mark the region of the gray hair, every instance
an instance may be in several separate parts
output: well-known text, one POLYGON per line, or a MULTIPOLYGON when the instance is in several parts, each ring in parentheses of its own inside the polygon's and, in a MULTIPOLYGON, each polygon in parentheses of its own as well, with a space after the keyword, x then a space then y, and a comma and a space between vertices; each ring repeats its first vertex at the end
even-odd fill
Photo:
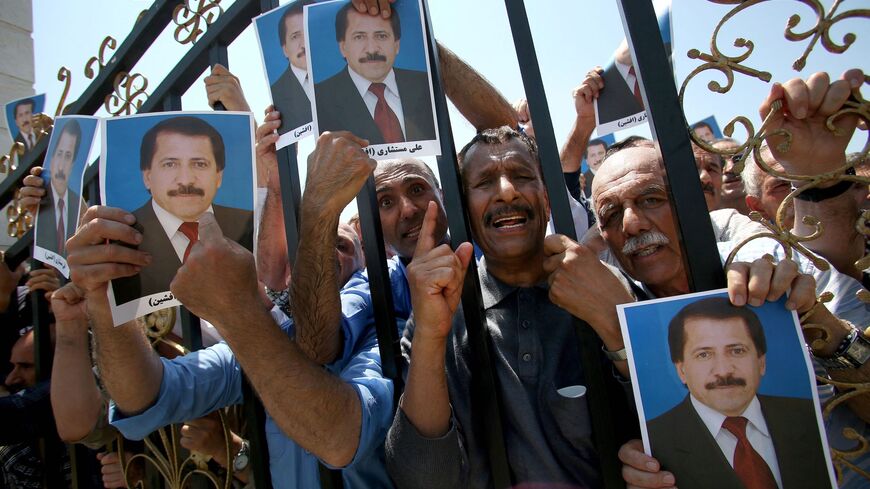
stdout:
MULTIPOLYGON (((744 185, 746 195, 760 199, 762 195, 762 188, 766 174, 766 172, 756 163, 754 153, 750 152, 744 163, 744 168, 741 174, 741 178, 744 185)), ((769 166, 774 160, 769 148, 765 142, 759 150, 762 157, 769 166)))

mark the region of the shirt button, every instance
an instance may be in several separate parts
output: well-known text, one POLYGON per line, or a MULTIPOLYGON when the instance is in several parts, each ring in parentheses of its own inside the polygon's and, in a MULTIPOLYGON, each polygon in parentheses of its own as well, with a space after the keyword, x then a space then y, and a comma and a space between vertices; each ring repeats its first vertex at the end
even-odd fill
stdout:
POLYGON ((523 361, 527 362, 531 361, 532 356, 530 353, 526 353, 522 355, 522 357, 523 361))
POLYGON ((527 320, 523 320, 521 323, 522 328, 524 329, 528 329, 529 325, 529 321, 527 320))

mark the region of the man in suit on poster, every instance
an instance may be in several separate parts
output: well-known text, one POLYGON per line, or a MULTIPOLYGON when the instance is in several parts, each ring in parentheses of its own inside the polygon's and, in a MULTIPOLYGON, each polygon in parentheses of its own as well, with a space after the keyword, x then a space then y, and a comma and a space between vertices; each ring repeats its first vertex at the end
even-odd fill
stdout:
POLYGON ((198 237, 198 220, 206 212, 213 213, 225 237, 240 243, 249 250, 253 250, 253 212, 213 204, 213 200, 221 184, 225 165, 225 149, 222 136, 215 128, 200 118, 191 116, 178 116, 162 120, 143 135, 140 151, 140 166, 144 184, 153 197, 133 213, 136 218, 135 228, 144 236, 138 248, 151 254, 151 263, 134 276, 113 280, 113 288, 116 304, 120 305, 132 300, 169 290, 169 285, 198 237))
POLYGON ((604 122, 616 121, 644 111, 644 107, 636 74, 627 42, 623 40, 622 44, 618 47, 614 55, 614 61, 604 70, 602 77, 605 87, 597 99, 599 121, 604 122))
POLYGON ((313 83, 307 70, 307 57, 305 43, 303 16, 303 6, 314 2, 310 0, 299 0, 285 10, 279 22, 278 35, 283 52, 289 63, 287 69, 271 86, 274 107, 281 113, 281 125, 278 129, 279 135, 313 121, 310 100, 313 83))
POLYGON ((69 120, 62 128, 57 142, 50 156, 49 168, 50 174, 50 190, 41 201, 37 217, 37 226, 36 245, 66 258, 65 241, 75 232, 80 214, 86 207, 80 196, 73 190, 69 188, 69 178, 81 144, 82 132, 80 124, 75 120, 69 120))
POLYGON ((15 123, 19 131, 14 140, 23 144, 25 149, 24 154, 30 152, 36 144, 37 140, 36 135, 33 129, 32 118, 35 107, 35 102, 31 99, 25 99, 16 103, 14 110, 15 123))
POLYGON ((670 322, 668 336, 671 358, 681 380, 688 388, 689 394, 680 404, 648 422, 651 450, 664 469, 673 473, 681 488, 727 488, 828 487, 830 482, 826 468, 828 463, 823 450, 812 400, 761 395, 756 392, 766 369, 766 341, 761 323, 755 313, 745 307, 732 306, 727 297, 713 297, 694 302, 683 308, 670 322))
POLYGON ((358 12, 349 1, 336 15, 335 28, 340 51, 347 62, 347 67, 328 79, 316 84, 318 130, 323 131, 347 130, 373 144, 435 139, 435 130, 428 76, 425 72, 395 68, 394 62, 400 46, 401 28, 398 11, 394 11, 389 19, 358 12))

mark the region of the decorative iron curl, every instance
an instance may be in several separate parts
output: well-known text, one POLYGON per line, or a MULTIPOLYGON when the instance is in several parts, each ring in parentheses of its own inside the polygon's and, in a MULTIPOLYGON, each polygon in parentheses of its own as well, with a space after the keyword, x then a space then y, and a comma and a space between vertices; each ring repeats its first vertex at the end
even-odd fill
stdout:
POLYGON ((20 203, 20 189, 16 189, 14 193, 13 199, 6 211, 7 215, 7 233, 10 237, 19 238, 25 234, 33 225, 33 216, 27 208, 23 207, 20 203))
POLYGON ((174 33, 175 40, 181 44, 195 43, 204 32, 200 25, 203 22, 207 28, 224 12, 220 4, 220 0, 196 0, 194 9, 192 1, 188 0, 176 7, 173 12, 173 20, 178 26, 174 33), (217 9, 216 13, 213 9, 217 9))
POLYGON ((107 66, 111 59, 107 59, 106 54, 107 49, 115 50, 117 46, 117 42, 112 36, 106 36, 103 40, 99 48, 98 55, 90 58, 84 69, 85 76, 89 79, 93 79, 101 70, 107 66), (97 68, 95 71, 94 68, 95 63, 97 68))
POLYGON ((148 80, 140 74, 131 74, 127 72, 120 72, 115 77, 113 84, 114 88, 114 92, 106 95, 104 105, 105 109, 114 116, 123 115, 130 115, 134 108, 138 111, 144 101, 148 96, 146 90, 148 86, 148 80))
POLYGON ((71 73, 69 69, 63 66, 58 71, 57 77, 58 81, 64 82, 64 87, 59 101, 55 111, 55 117, 63 114, 66 110, 64 106, 67 97, 69 93, 71 84, 71 73))
POLYGON ((13 142, 12 146, 7 154, 0 156, 0 173, 10 173, 18 168, 18 159, 25 154, 25 147, 23 143, 19 142, 13 142))

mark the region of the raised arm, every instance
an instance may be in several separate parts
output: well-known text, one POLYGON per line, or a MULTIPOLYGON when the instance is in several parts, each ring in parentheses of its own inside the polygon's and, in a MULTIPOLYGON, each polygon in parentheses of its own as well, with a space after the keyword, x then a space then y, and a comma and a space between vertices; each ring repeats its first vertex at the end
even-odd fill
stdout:
POLYGON ((108 392, 120 411, 126 414, 138 413, 150 406, 158 396, 163 374, 163 366, 145 336, 143 328, 135 321, 114 328, 107 296, 108 280, 134 275, 151 262, 150 254, 126 246, 140 244, 142 235, 131 226, 136 221, 133 215, 121 209, 95 205, 86 212, 81 226, 68 242, 68 259, 73 283, 83 290, 97 343, 97 357, 103 381, 108 392))
MULTIPOLYGON (((815 73, 806 80, 795 78, 783 84, 775 84, 760 109, 761 118, 766 117, 774 100, 783 100, 783 109, 773 114, 767 133, 786 128, 792 136, 789 151, 780 151, 779 145, 784 139, 779 136, 768 137, 768 142, 773 156, 789 174, 816 175, 832 171, 844 165, 846 161, 846 149, 858 120, 857 116, 848 113, 833 120, 836 133, 826 127, 826 120, 841 109, 853 91, 857 91, 865 81, 861 70, 854 69, 845 72, 842 78, 832 82, 826 72, 815 73)), ((825 230, 820 237, 802 243, 825 258, 841 272, 860 280, 862 271, 855 268, 854 262, 863 255, 864 237, 857 232, 855 224, 861 211, 850 185, 830 182, 804 192, 805 197, 814 194, 823 196, 813 201, 798 198, 794 200, 794 231, 800 235, 810 235, 816 230, 802 221, 804 216, 816 216, 821 222, 825 230)))
POLYGON ((52 368, 51 401, 59 436, 66 442, 75 442, 84 438, 94 429, 103 410, 104 401, 97 387, 91 366, 86 306, 83 293, 75 284, 70 283, 53 293, 51 303, 56 322, 56 342, 54 360, 52 368))
POLYGON ((329 464, 343 467, 352 460, 359 444, 362 424, 362 408, 357 391, 310 359, 273 321, 268 309, 257 302, 257 282, 253 256, 241 246, 223 237, 217 223, 209 213, 200 220, 200 239, 194 246, 186 262, 179 270, 171 285, 172 292, 191 312, 213 324, 227 341, 265 406, 281 430, 301 446, 329 464), (221 263, 222 267, 214 267, 213 263, 221 263))
POLYGON ((280 114, 270 105, 266 110, 266 116, 263 123, 256 129, 256 158, 258 181, 258 187, 267 189, 258 236, 257 257, 259 280, 272 290, 281 291, 287 289, 290 276, 290 265, 288 259, 284 217, 281 196, 281 189, 277 166, 276 144, 278 137, 276 131, 280 124, 280 114))
POLYGON ((475 128, 479 132, 485 129, 504 126, 517 127, 517 116, 512 106, 493 85, 480 74, 454 53, 442 44, 438 43, 440 65, 443 87, 446 94, 460 112, 475 128))
POLYGON ((572 91, 576 115, 575 120, 562 148, 560 154, 563 172, 568 173, 579 171, 583 157, 595 126, 594 102, 604 85, 601 75, 603 71, 601 67, 596 67, 589 71, 581 84, 572 91))
POLYGON ((338 357, 342 349, 340 287, 336 266, 336 238, 340 215, 345 206, 357 195, 376 165, 361 148, 369 143, 347 132, 324 133, 319 137, 314 151, 309 157, 309 171, 301 204, 299 248, 294 266, 294 277, 291 284, 291 300, 296 328, 296 342, 302 350, 318 363, 330 363, 338 357))

